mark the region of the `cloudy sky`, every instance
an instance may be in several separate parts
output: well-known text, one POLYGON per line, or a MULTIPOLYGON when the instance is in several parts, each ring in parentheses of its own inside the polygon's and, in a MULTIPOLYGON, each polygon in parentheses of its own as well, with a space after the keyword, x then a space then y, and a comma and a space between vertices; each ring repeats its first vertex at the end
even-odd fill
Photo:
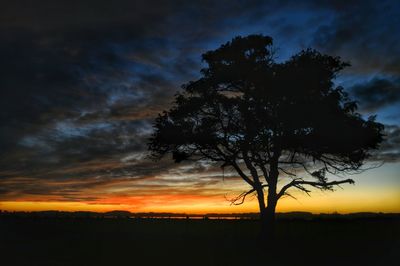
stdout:
POLYGON ((62 0, 24 1, 2 1, 0 19, 0 210, 103 210, 121 209, 133 211, 220 212, 256 211, 256 201, 252 200, 241 206, 230 206, 228 199, 247 189, 246 185, 232 172, 204 164, 173 164, 168 158, 156 163, 146 159, 146 142, 152 131, 152 122, 157 114, 168 107, 182 84, 200 77, 201 54, 219 46, 237 35, 262 34, 273 37, 278 61, 283 61, 302 49, 310 47, 332 55, 340 56, 353 64, 335 81, 359 101, 360 112, 366 116, 377 113, 377 120, 386 125, 386 141, 370 163, 384 162, 383 166, 353 177, 357 185, 345 185, 336 192, 314 192, 312 198, 298 193, 298 200, 284 199, 278 204, 278 211, 306 210, 315 212, 386 211, 400 212, 400 1, 234 1, 152 1, 105 0, 71 1, 62 0))

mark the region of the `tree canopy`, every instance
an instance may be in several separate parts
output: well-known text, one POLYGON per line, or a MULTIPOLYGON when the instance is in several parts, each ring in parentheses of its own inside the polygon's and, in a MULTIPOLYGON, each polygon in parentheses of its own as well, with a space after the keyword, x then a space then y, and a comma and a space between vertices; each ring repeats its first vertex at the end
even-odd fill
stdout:
POLYGON ((248 193, 257 192, 261 215, 273 220, 277 200, 288 193, 289 188, 296 188, 308 193, 307 185, 325 190, 341 183, 352 183, 352 179, 329 181, 326 174, 353 173, 361 170, 365 161, 383 140, 383 125, 375 121, 375 116, 365 119, 357 111, 357 103, 350 98, 344 89, 335 85, 334 81, 341 70, 351 65, 337 57, 326 55, 312 49, 303 50, 284 62, 275 62, 271 37, 259 35, 251 35, 246 37, 236 37, 219 48, 201 55, 208 67, 201 70, 202 77, 182 86, 182 91, 177 94, 173 106, 159 115, 154 124, 155 131, 150 140, 149 148, 156 159, 170 152, 176 162, 192 159, 197 160, 205 159, 214 162, 220 162, 223 167, 232 167, 251 186, 251 190, 244 193, 236 199, 242 202, 248 193), (289 177, 291 181, 277 189, 278 179, 282 176, 289 177), (264 187, 268 187, 267 207, 264 201, 264 187))

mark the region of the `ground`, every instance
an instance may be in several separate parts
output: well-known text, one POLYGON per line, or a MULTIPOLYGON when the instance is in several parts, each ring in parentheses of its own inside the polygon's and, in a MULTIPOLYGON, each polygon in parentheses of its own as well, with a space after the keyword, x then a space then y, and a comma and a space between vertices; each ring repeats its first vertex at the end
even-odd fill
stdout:
POLYGON ((258 240, 259 222, 255 220, 216 220, 152 219, 60 218, 23 218, 8 217, 0 219, 0 257, 1 265, 53 265, 196 265, 359 265, 399 265, 400 257, 400 222, 399 218, 385 219, 323 219, 303 220, 299 219, 278 221, 275 249, 272 249, 264 243, 260 244, 258 240))

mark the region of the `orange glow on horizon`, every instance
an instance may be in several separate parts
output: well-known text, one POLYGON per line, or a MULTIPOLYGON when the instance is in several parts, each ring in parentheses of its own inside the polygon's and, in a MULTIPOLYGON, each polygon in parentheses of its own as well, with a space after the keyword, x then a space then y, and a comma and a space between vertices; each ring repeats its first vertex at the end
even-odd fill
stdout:
MULTIPOLYGON (((9 211, 41 211, 48 210, 71 211, 86 211, 105 212, 115 210, 124 210, 134 212, 165 212, 195 214, 216 213, 231 213, 258 212, 257 202, 254 198, 238 206, 231 205, 229 201, 223 196, 207 195, 172 194, 166 195, 130 196, 117 196, 100 199, 95 201, 79 202, 53 201, 33 201, 25 200, 0 202, 0 210, 9 211)), ((311 197, 304 196, 304 194, 296 195, 298 199, 284 198, 279 201, 277 208, 277 212, 304 211, 315 213, 329 213, 336 212, 340 213, 361 212, 400 212, 400 194, 397 189, 389 190, 385 190, 385 194, 379 193, 371 189, 370 191, 359 191, 355 188, 351 188, 334 192, 314 192, 311 197)))
MULTIPOLYGON (((50 193, 48 195, 8 193, 0 199, 0 210, 9 211, 43 211, 48 210, 71 211, 86 211, 105 212, 115 210, 124 210, 132 212, 162 212, 196 214, 215 213, 235 213, 258 212, 258 204, 255 196, 248 196, 244 204, 236 206, 230 204, 229 200, 249 188, 239 179, 235 179, 225 182, 221 180, 199 185, 183 182, 184 178, 179 176, 174 179, 170 176, 171 180, 180 182, 172 182, 164 186, 153 182, 158 180, 156 179, 133 181, 128 178, 103 182, 87 188, 83 187, 80 191, 64 194, 50 193)), ((330 213, 373 212, 400 213, 400 180, 398 175, 400 164, 388 164, 380 168, 371 170, 361 176, 355 177, 356 185, 344 185, 342 190, 339 186, 334 192, 313 190, 310 197, 297 190, 289 191, 297 200, 288 197, 278 200, 277 212, 305 211, 315 213, 330 213)), ((34 184, 48 188, 72 185, 83 186, 87 180, 67 180, 67 184, 58 182, 54 184, 48 181, 39 182, 34 184)), ((34 180, 7 180, 3 182, 27 182, 31 185, 34 180)), ((284 180, 280 186, 284 184, 286 180, 284 180)))

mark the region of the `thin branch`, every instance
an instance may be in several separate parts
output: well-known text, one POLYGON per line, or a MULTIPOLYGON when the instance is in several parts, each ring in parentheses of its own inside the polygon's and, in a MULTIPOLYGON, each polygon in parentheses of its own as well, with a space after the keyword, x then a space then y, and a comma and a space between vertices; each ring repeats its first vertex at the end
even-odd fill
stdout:
POLYGON ((311 191, 307 189, 303 186, 298 184, 294 185, 293 186, 300 190, 304 192, 309 196, 312 196, 310 195, 311 191))
POLYGON ((297 176, 297 175, 290 172, 280 167, 278 167, 279 170, 288 175, 293 176, 297 176))
POLYGON ((235 169, 242 178, 243 179, 250 185, 253 187, 254 185, 254 181, 249 178, 241 169, 237 164, 236 161, 231 161, 230 163, 235 169))
POLYGON ((298 199, 289 193, 287 192, 286 192, 282 195, 283 197, 287 196, 292 198, 296 200, 297 202, 298 200, 298 199))
MULTIPOLYGON (((232 199, 228 199, 225 197, 227 200, 231 202, 231 205, 240 205, 244 203, 246 197, 250 194, 251 194, 257 190, 254 188, 246 192, 243 192, 236 197, 232 199)), ((269 185, 265 184, 261 186, 263 188, 268 186, 269 185)))
POLYGON ((244 192, 240 194, 236 197, 232 199, 228 200, 231 202, 231 205, 240 205, 244 203, 246 196, 256 191, 254 188, 246 192, 244 192))
POLYGON ((303 185, 308 185, 321 189, 329 189, 333 186, 343 184, 345 183, 354 184, 354 180, 350 179, 342 180, 340 181, 322 182, 307 181, 300 179, 294 179, 294 180, 287 184, 287 185, 283 186, 277 196, 278 199, 285 194, 286 190, 292 187, 295 187, 307 193, 307 195, 310 191, 304 188, 303 185))
POLYGON ((247 168, 249 169, 255 183, 260 183, 258 173, 256 169, 252 164, 247 154, 247 151, 243 151, 245 152, 242 152, 244 161, 247 168))

